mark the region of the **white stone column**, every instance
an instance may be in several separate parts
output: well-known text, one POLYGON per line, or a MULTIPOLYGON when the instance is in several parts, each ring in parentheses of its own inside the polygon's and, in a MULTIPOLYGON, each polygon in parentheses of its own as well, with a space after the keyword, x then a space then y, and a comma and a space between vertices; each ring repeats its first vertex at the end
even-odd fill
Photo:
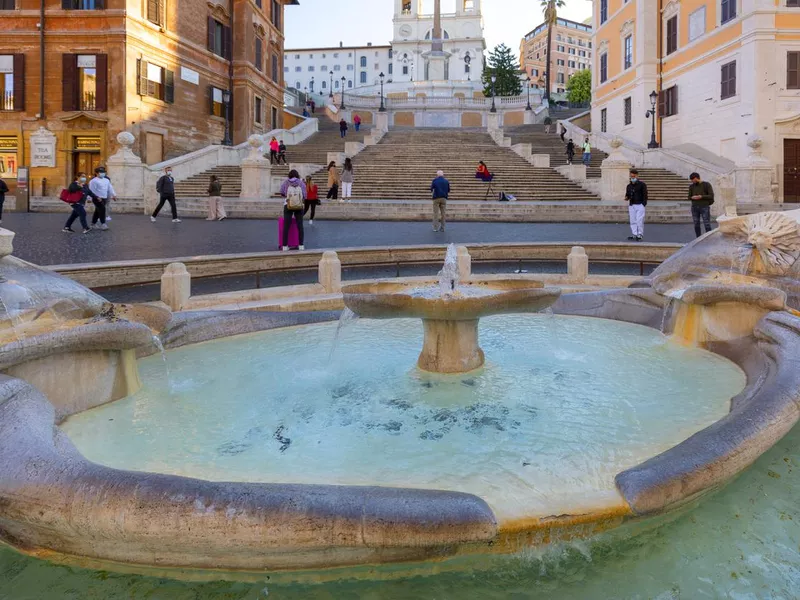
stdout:
POLYGON ((13 251, 13 240, 15 236, 14 232, 6 229, 0 228, 0 258, 11 255, 13 251))
POLYGON ((623 202, 625 199, 625 192, 629 179, 629 172, 631 165, 620 149, 623 143, 621 139, 615 138, 610 141, 612 151, 608 157, 601 163, 601 200, 605 202, 623 202))
POLYGON ((457 270, 460 281, 467 281, 471 276, 471 256, 466 246, 459 246, 456 248, 457 252, 457 270))
POLYGON ((490 132, 500 130, 501 128, 501 121, 499 113, 488 113, 487 118, 487 127, 490 132))
POLYGON ((176 262, 168 265, 165 270, 161 278, 161 300, 166 304, 174 311, 180 311, 187 303, 191 294, 191 277, 183 263, 176 262))
POLYGON ((242 162, 242 184, 240 198, 261 198, 266 199, 271 197, 272 193, 270 162, 264 157, 261 151, 261 147, 263 143, 263 139, 257 135, 251 135, 248 139, 248 143, 250 147, 249 155, 242 162))
POLYGON ((556 171, 572 181, 581 182, 585 181, 587 179, 586 172, 586 166, 582 164, 576 164, 574 163, 556 167, 556 171))
POLYGON ((577 282, 585 282, 588 276, 589 260, 584 247, 578 246, 573 246, 567 259, 568 275, 571 280, 577 282))
POLYGON ((388 132, 389 128, 389 112, 377 112, 375 119, 375 129, 382 132, 388 132))
POLYGON ((324 251, 318 267, 318 281, 323 287, 326 293, 331 294, 341 292, 341 280, 342 270, 341 263, 335 251, 324 251))
POLYGON ((762 155, 762 149, 763 141, 757 137, 752 137, 747 144, 750 149, 747 159, 736 165, 735 176, 736 203, 774 203, 775 199, 772 192, 772 181, 774 170, 773 164, 762 155))
POLYGON ((132 152, 131 147, 135 141, 134 135, 127 131, 123 131, 118 134, 116 139, 121 146, 120 150, 108 158, 106 164, 109 176, 114 183, 114 187, 120 199, 127 198, 139 200, 144 198, 145 166, 139 157, 132 152))

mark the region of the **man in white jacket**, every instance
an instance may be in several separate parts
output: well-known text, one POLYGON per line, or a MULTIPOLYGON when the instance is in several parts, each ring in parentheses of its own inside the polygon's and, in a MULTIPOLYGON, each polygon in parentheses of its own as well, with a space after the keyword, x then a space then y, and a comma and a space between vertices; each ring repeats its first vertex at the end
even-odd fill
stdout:
POLYGON ((107 204, 110 199, 116 199, 116 194, 110 181, 106 176, 106 172, 104 166, 97 169, 97 176, 91 179, 89 183, 89 188, 96 197, 92 199, 95 209, 92 221, 92 227, 98 229, 107 230, 106 217, 106 208, 107 204))

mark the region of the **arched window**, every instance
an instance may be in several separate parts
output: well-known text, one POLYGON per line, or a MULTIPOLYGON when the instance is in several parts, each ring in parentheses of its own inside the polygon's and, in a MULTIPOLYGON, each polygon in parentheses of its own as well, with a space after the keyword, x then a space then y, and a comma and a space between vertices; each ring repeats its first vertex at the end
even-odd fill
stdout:
MULTIPOLYGON (((425 40, 430 40, 432 36, 432 29, 427 32, 425 36, 425 40)), ((450 39, 449 33, 447 30, 443 30, 443 39, 448 40, 446 39, 450 39)))
POLYGON ((360 59, 360 65, 362 68, 366 68, 367 66, 367 58, 366 56, 362 56, 360 59))

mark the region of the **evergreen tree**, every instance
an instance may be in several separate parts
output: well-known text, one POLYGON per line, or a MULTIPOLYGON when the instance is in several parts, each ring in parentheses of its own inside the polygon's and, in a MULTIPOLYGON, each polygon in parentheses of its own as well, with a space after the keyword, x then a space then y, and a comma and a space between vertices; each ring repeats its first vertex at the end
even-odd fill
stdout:
POLYGON ((578 72, 568 79, 566 88, 568 101, 572 103, 586 103, 591 101, 591 71, 587 69, 578 72))
POLYGON ((482 74, 482 80, 484 84, 484 95, 490 97, 492 93, 491 75, 496 75, 495 96, 516 96, 522 94, 522 85, 520 79, 520 68, 515 56, 509 47, 501 43, 490 52, 488 62, 482 74))

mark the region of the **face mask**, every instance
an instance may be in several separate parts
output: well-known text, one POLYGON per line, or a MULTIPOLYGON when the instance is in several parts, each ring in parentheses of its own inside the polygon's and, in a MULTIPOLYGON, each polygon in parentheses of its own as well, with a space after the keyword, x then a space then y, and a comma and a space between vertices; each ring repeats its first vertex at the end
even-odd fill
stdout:
POLYGON ((169 176, 171 176, 172 171, 171 173, 171 171, 166 171, 166 175, 169 176))
POLYGON ((104 173, 100 173, 97 175, 101 178, 105 178, 106 176, 106 174, 104 173))
POLYGON ((631 183, 635 183, 637 182, 637 178, 633 177, 630 179, 631 183))
POLYGON ((85 183, 86 181, 86 177, 80 177, 79 180, 80 183, 85 183))

